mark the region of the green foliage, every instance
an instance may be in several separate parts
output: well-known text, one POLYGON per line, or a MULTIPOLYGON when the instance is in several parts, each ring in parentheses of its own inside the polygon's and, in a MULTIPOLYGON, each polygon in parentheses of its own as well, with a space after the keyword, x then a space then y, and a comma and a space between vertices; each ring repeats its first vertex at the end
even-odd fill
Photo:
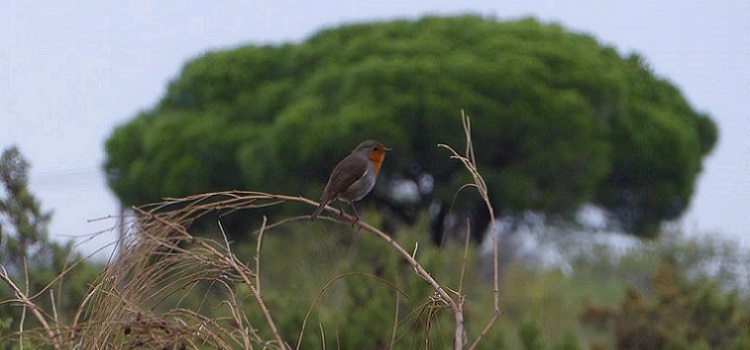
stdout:
POLYGON ((534 323, 530 322, 523 322, 518 329, 518 335, 521 341, 522 347, 525 350, 542 350, 544 347, 541 338, 540 330, 534 323))
POLYGON ((553 349, 558 350, 580 350, 582 349, 579 345, 578 341, 576 337, 573 333, 566 333, 560 341, 556 343, 553 349))
MULTIPOLYGON (((13 319, 9 316, 3 316, 0 319, 0 340, 6 338, 12 333, 13 329, 12 330, 13 319)), ((1 344, 0 349, 5 350, 9 350, 13 349, 11 342, 6 342, 2 346, 1 344)), ((4 300, 4 298, 1 299, 4 300)))
MULTIPOLYGON (((28 174, 30 165, 15 146, 5 150, 0 157, 0 182, 3 186, 0 194, 0 265, 5 268, 16 285, 29 296, 40 295, 35 301, 43 310, 55 310, 46 314, 55 316, 57 321, 65 323, 72 318, 88 291, 88 285, 98 274, 99 266, 82 261, 80 254, 74 253, 72 243, 62 245, 49 240, 47 227, 52 215, 41 210, 41 204, 28 189, 28 174), (64 276, 58 277, 65 272, 64 276)), ((21 327, 20 322, 23 309, 13 302, 8 301, 17 299, 10 288, 0 281, 0 339, 1 349, 13 349, 16 344, 11 340, 14 331, 24 328, 29 329, 39 326, 27 310, 25 325, 21 327)))
MULTIPOLYGON (((307 312, 311 310, 301 342, 301 348, 389 348, 393 340, 393 349, 434 348, 451 348, 453 319, 450 311, 431 302, 432 289, 382 241, 368 234, 343 226, 324 223, 310 227, 307 223, 287 225, 265 232, 261 259, 261 275, 265 300, 284 339, 295 345, 307 312)), ((405 247, 419 246, 417 258, 436 278, 448 282, 448 287, 457 288, 459 271, 454 267, 461 263, 463 251, 460 246, 443 252, 429 243, 429 237, 416 234, 427 228, 426 220, 420 220, 414 230, 399 230, 398 242, 405 247)), ((234 248, 239 258, 248 261, 255 255, 255 245, 249 242, 234 248)), ((469 324, 472 338, 490 317, 484 312, 469 324)), ((256 317, 251 323, 263 324, 262 315, 256 312, 257 306, 249 302, 245 310, 256 317)), ((466 282, 468 286, 486 285, 470 273, 466 282)), ((486 304, 478 304, 477 308, 486 308, 486 304)), ((368 214, 364 220, 373 220, 368 214)), ((475 295, 473 288, 469 293, 475 295)))
POLYGON ((3 253, 0 257, 0 264, 13 271, 23 270, 24 264, 35 265, 44 263, 49 257, 47 230, 47 226, 51 218, 51 213, 46 213, 41 210, 41 206, 35 196, 28 191, 28 177, 29 165, 16 146, 4 150, 0 158, 0 249, 3 253))
POLYGON ((730 349, 746 340, 750 333, 750 328, 746 322, 748 315, 745 302, 741 301, 737 291, 727 293, 715 282, 704 279, 693 281, 686 279, 682 272, 666 260, 660 265, 649 292, 640 292, 635 289, 629 289, 619 308, 608 313, 619 349, 661 348, 666 349, 730 349))
POLYGON ((747 256, 725 243, 709 242, 697 239, 687 240, 674 233, 668 233, 662 237, 663 241, 658 249, 648 246, 628 254, 614 266, 606 267, 610 275, 620 276, 631 282, 624 286, 625 292, 618 305, 599 302, 587 302, 581 315, 581 322, 594 328, 610 332, 617 347, 621 349, 733 349, 744 345, 750 335, 750 302, 745 285, 736 278, 747 276, 747 256))
POLYGON ((627 117, 613 119, 611 137, 614 144, 627 146, 613 148, 613 166, 602 191, 598 193, 597 200, 607 208, 612 208, 626 229, 650 236, 656 235, 659 221, 677 218, 688 206, 694 187, 696 176, 701 171, 701 158, 695 156, 705 154, 711 150, 717 139, 717 129, 707 116, 692 111, 677 89, 665 81, 654 77, 640 57, 633 55, 627 61, 628 81, 630 98, 625 101, 628 113, 627 117))
MULTIPOLYGON (((721 248, 722 244, 696 239, 688 240, 675 233, 665 233, 657 240, 638 245, 622 257, 605 247, 596 247, 595 253, 575 259, 572 272, 565 274, 555 270, 533 269, 521 263, 510 264, 501 280, 500 305, 503 315, 478 345, 478 349, 644 349, 746 349, 750 341, 750 301, 745 291, 734 290, 724 283, 723 261, 740 262, 740 276, 747 275, 747 265, 734 250, 721 248), (705 268, 710 266, 716 275, 706 275, 705 268)), ((263 299, 285 341, 295 346, 309 309, 310 314, 301 337, 301 348, 347 348, 442 349, 451 347, 453 320, 450 311, 431 301, 432 289, 380 240, 355 229, 322 220, 311 225, 306 222, 293 222, 267 230, 264 236, 259 269, 263 299)), ((427 222, 423 215, 413 227, 397 226, 395 238, 406 249, 418 246, 416 257, 449 290, 458 291, 463 246, 451 243, 440 249, 428 243, 427 222)), ((233 323, 229 307, 222 300, 227 292, 222 285, 209 279, 184 288, 186 295, 150 294, 143 304, 158 303, 158 307, 147 309, 168 314, 176 304, 186 310, 198 309, 212 321, 233 323)), ((470 245, 464 285, 466 328, 469 339, 474 339, 492 316, 492 283, 481 276, 479 247, 470 245)), ((65 281, 51 285, 59 304, 75 306, 95 271, 89 266, 79 266, 66 275, 65 281)), ((265 339, 272 338, 262 315, 247 286, 240 283, 234 292, 255 329, 265 339)), ((0 344, 13 349, 17 338, 11 332, 18 329, 18 308, 13 310, 0 308, 0 344)), ((253 266, 256 250, 256 236, 231 246, 241 261, 253 266)), ((214 269, 197 259, 187 265, 187 275, 204 276, 194 268, 214 269)), ((52 263, 54 272, 65 265, 67 250, 62 249, 52 263)), ((140 329, 125 337, 128 347, 137 339, 136 334, 150 334, 148 329, 140 329)), ((66 324, 71 308, 58 306, 62 324, 66 324)), ((32 278, 48 278, 55 273, 29 271, 32 278)), ((36 338, 27 337, 25 347, 39 347, 36 338)), ((365 221, 378 222, 371 211, 363 211, 365 221)), ((44 293, 37 301, 51 315, 44 293)), ((35 324, 27 316, 26 330, 33 333, 35 324)), ((0 288, 0 300, 9 300, 6 289, 0 288)), ((174 278, 171 273, 163 275, 164 280, 174 278)))
POLYGON ((361 140, 375 138, 398 151, 385 164, 383 174, 408 173, 415 164, 435 177, 437 196, 450 198, 464 175, 461 168, 436 147, 436 143, 463 144, 458 115, 462 108, 472 117, 476 155, 496 206, 504 215, 533 209, 567 219, 584 203, 595 203, 609 210, 626 230, 652 237, 659 222, 679 216, 688 206, 703 157, 711 150, 717 139, 716 127, 708 117, 694 111, 674 86, 653 74, 637 54, 623 59, 612 47, 603 46, 590 36, 568 32, 561 25, 541 23, 532 19, 504 22, 472 16, 446 18, 428 17, 418 20, 348 25, 319 32, 302 43, 279 46, 249 46, 206 54, 188 63, 157 106, 116 129, 106 144, 109 185, 126 205, 140 204, 168 197, 222 189, 253 189, 318 197, 331 168, 361 140))

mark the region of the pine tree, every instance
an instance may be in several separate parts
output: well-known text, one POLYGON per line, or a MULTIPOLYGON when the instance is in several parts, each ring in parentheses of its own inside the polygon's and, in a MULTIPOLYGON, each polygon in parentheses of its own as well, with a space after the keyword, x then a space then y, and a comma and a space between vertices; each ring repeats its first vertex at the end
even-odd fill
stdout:
POLYGON ((28 183, 29 164, 15 145, 3 151, 0 157, 0 218, 0 263, 10 271, 17 271, 23 267, 25 259, 30 266, 48 263, 47 259, 51 253, 49 244, 47 227, 51 219, 51 212, 43 212, 40 204, 36 197, 29 192, 28 183))

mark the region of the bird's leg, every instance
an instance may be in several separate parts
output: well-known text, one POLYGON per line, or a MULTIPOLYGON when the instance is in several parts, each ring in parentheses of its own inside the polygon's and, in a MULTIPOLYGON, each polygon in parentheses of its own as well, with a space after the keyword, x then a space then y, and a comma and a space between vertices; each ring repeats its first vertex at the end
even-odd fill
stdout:
POLYGON ((353 201, 349 202, 355 216, 355 219, 352 226, 354 227, 361 219, 359 215, 355 205, 353 201))
POLYGON ((345 212, 344 213, 343 205, 341 205, 341 207, 339 209, 339 213, 337 217, 337 222, 341 222, 341 220, 345 212))

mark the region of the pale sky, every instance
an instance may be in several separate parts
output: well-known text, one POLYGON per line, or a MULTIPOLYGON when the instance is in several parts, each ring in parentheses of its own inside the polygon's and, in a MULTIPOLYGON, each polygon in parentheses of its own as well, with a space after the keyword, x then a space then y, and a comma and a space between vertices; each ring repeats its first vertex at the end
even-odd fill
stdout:
MULTIPOLYGON (((705 163, 689 213, 682 220, 687 231, 710 239, 715 236, 731 239, 750 247, 750 84, 750 4, 747 0, 715 1, 431 1, 277 1, 257 2, 220 1, 200 2, 162 1, 76 1, 0 1, 0 150, 15 143, 31 164, 31 189, 46 209, 55 212, 49 233, 57 240, 90 234, 115 224, 110 220, 91 223, 87 221, 118 214, 118 204, 106 186, 101 169, 104 157, 103 142, 115 126, 131 120, 138 111, 154 106, 186 61, 207 51, 247 44, 300 42, 320 29, 353 22, 419 17, 423 15, 474 13, 508 20, 530 15, 546 22, 557 22, 571 30, 588 33, 623 53, 638 51, 647 58, 656 74, 676 84, 696 110, 709 113, 720 128, 719 145, 705 163)), ((83 245, 84 251, 91 251, 115 237, 111 233, 83 245)))

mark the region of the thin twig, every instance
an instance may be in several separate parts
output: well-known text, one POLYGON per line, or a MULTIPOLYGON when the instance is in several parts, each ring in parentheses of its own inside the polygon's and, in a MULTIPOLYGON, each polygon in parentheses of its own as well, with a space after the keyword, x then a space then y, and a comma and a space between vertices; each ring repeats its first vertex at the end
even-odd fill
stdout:
POLYGON ((101 286, 101 283, 100 283, 93 286, 90 291, 86 294, 81 303, 78 307, 71 323, 71 326, 74 330, 78 324, 78 321, 83 311, 85 306, 97 292, 101 286))
POLYGON ((256 263, 255 275, 256 279, 256 284, 259 294, 261 291, 260 274, 260 260, 261 254, 260 256, 261 251, 262 243, 267 221, 267 217, 263 214, 262 222, 257 241, 255 261, 256 263))
MULTIPOLYGON (((230 265, 233 270, 238 273, 245 284, 249 287, 261 310, 280 348, 285 349, 286 347, 276 327, 272 317, 263 300, 258 290, 250 280, 246 272, 237 262, 236 257, 232 254, 228 256, 220 252, 213 247, 207 244, 204 241, 200 240, 196 242, 204 248, 210 251, 226 263, 230 265)), ((157 215, 153 215, 154 219, 172 227, 179 228, 179 232, 184 234, 189 235, 184 229, 163 219, 157 215)))
POLYGON ((319 327, 321 335, 322 347, 323 350, 327 349, 326 348, 325 335, 323 327, 321 322, 319 322, 319 327))
POLYGON ((393 349, 395 342, 395 341, 397 330, 399 323, 399 302, 400 302, 398 293, 396 293, 396 297, 394 309, 394 322, 392 330, 391 339, 389 345, 389 349, 393 349))
MULTIPOLYGON (((45 318, 40 311, 39 307, 30 300, 10 278, 4 266, 0 265, 0 279, 4 282, 11 288, 18 299, 16 301, 22 304, 24 307, 29 309, 47 333, 54 349, 62 349, 56 338, 54 333, 47 322, 45 318)), ((23 333, 23 329, 21 329, 21 333, 23 333)), ((23 341, 20 345, 23 346, 23 341)))
POLYGON ((464 251, 459 281, 458 295, 463 297, 463 291, 465 275, 466 266, 468 262, 469 245, 470 231, 470 224, 467 220, 466 227, 464 247, 464 251))
POLYGON ((484 180, 478 171, 471 139, 471 126, 469 117, 462 110, 462 120, 467 143, 465 156, 460 155, 450 146, 443 144, 438 144, 438 147, 447 148, 452 154, 451 158, 460 160, 464 166, 472 175, 474 183, 465 185, 476 187, 489 213, 493 246, 493 288, 494 314, 483 331, 468 349, 473 349, 478 345, 479 341, 494 324, 502 313, 499 307, 499 276, 498 259, 497 224, 495 218, 494 211, 489 198, 488 188, 484 180))
POLYGON ((53 313, 53 320, 56 325, 60 324, 55 300, 54 295, 54 290, 50 288, 50 300, 51 306, 53 313))
POLYGON ((333 283, 343 278, 351 276, 362 276, 374 279, 387 285, 396 291, 398 295, 402 295, 408 299, 408 295, 391 282, 380 277, 360 272, 350 272, 342 274, 336 276, 324 284, 311 304, 303 320, 295 350, 300 348, 307 322, 314 308, 323 295, 333 283))

